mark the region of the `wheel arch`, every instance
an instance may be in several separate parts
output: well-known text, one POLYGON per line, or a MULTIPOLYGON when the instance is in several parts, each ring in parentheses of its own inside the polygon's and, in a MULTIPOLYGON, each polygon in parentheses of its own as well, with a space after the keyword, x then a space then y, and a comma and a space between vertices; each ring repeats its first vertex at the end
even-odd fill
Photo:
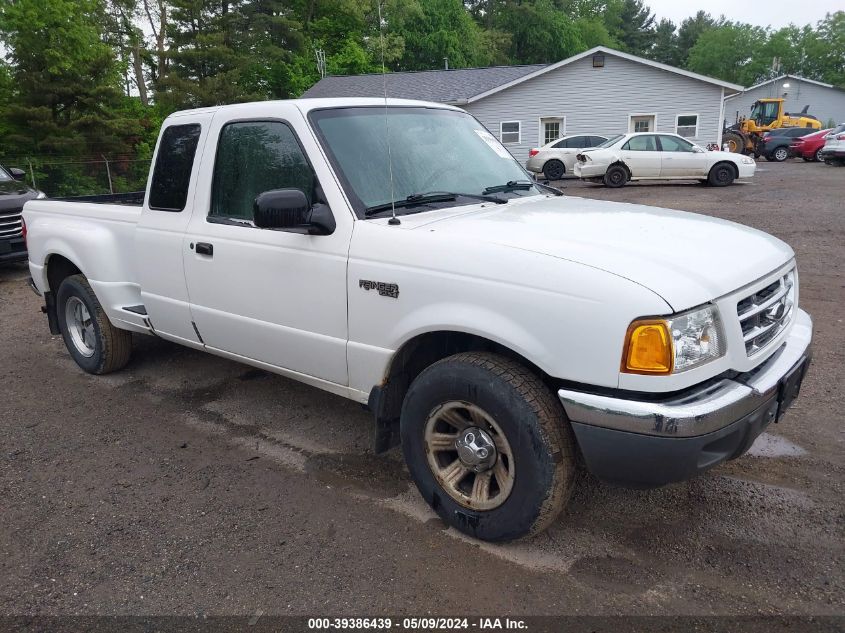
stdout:
POLYGON ((732 169, 735 179, 739 177, 739 168, 737 164, 732 161, 728 160, 721 160, 712 165, 708 173, 708 178, 712 174, 713 170, 722 165, 728 165, 732 169))
POLYGON ((568 172, 565 161, 562 159, 554 156, 547 159, 543 164, 541 168, 541 173, 545 174, 546 165, 552 162, 557 162, 561 164, 563 168, 563 174, 567 174, 568 172))
POLYGON ((629 167, 621 158, 617 158, 608 165, 607 170, 608 170, 612 167, 616 166, 620 166, 624 168, 628 176, 628 180, 630 181, 632 177, 632 173, 629 167))
POLYGON ((417 334, 403 343, 392 356, 386 370, 382 383, 373 387, 368 398, 368 407, 374 415, 376 424, 374 450, 379 453, 399 444, 398 421, 406 392, 415 378, 425 369, 438 361, 462 352, 480 351, 496 353, 521 363, 537 375, 546 384, 552 387, 554 380, 544 370, 520 353, 490 338, 476 334, 457 330, 435 330, 417 334))

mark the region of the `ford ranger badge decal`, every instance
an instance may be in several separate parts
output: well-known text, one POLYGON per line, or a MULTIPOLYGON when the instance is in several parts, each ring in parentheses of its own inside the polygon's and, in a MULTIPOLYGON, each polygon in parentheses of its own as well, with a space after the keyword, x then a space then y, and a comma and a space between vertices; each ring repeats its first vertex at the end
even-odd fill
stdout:
POLYGON ((379 295, 398 299, 399 293, 399 289, 398 284, 392 283, 378 282, 366 280, 359 280, 359 287, 360 287, 368 291, 373 289, 377 290, 379 295))

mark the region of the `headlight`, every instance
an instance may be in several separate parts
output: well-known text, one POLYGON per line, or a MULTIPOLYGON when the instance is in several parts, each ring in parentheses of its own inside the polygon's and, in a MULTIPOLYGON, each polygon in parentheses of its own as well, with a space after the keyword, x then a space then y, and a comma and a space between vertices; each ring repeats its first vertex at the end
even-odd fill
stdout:
POLYGON ((719 358, 725 354, 725 339, 717 308, 711 304, 669 317, 656 319, 639 319, 631 323, 626 336, 621 371, 630 373, 663 375, 682 372, 719 358))
POLYGON ((751 158, 746 156, 741 157, 741 162, 744 164, 753 164, 755 163, 754 159, 751 158))
POLYGON ((36 195, 35 199, 39 200, 41 199, 45 199, 48 197, 47 196, 44 192, 39 190, 36 195))

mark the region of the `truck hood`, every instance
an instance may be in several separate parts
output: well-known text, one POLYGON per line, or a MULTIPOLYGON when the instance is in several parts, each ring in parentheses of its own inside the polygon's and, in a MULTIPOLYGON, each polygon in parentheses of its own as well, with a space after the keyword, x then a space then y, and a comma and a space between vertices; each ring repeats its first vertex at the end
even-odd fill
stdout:
POLYGON ((721 219, 680 211, 567 196, 512 198, 508 204, 451 208, 401 218, 404 228, 452 234, 457 238, 481 240, 493 244, 569 260, 626 278, 651 290, 662 297, 676 312, 714 300, 770 273, 794 257, 793 251, 786 243, 761 231, 721 219))

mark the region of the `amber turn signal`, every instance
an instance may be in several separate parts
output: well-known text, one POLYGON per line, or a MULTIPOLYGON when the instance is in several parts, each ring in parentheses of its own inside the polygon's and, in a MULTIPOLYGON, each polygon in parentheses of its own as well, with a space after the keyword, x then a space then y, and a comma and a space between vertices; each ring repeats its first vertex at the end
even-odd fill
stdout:
POLYGON ((627 331, 621 368, 621 372, 643 374, 668 374, 672 372, 674 355, 672 340, 666 322, 661 320, 639 320, 632 322, 627 331))

